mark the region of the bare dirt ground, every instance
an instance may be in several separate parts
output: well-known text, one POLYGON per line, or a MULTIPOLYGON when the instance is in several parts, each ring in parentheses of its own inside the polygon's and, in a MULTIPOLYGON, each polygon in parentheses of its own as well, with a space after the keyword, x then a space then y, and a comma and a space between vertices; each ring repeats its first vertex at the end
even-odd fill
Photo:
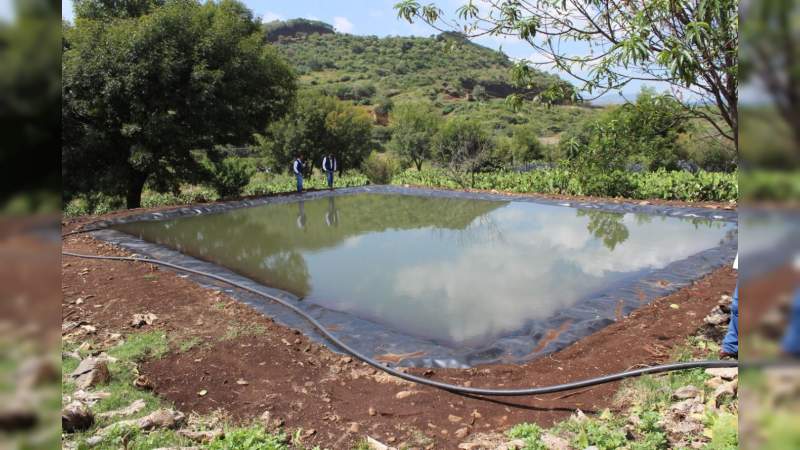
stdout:
MULTIPOLYGON (((329 448, 349 448, 366 434, 395 446, 454 448, 474 433, 502 431, 519 422, 535 422, 545 426, 566 418, 579 409, 589 414, 612 406, 619 382, 572 392, 535 397, 495 399, 471 398, 406 383, 385 375, 310 341, 303 334, 280 325, 217 291, 205 289, 171 271, 139 263, 62 258, 63 321, 87 322, 97 328, 95 341, 111 334, 136 332, 129 324, 134 313, 153 313, 159 318, 143 330, 164 330, 173 343, 171 351, 163 358, 146 362, 138 369, 154 383, 156 392, 185 413, 207 413, 221 409, 238 421, 257 419, 268 410, 272 420, 282 421, 286 427, 313 430, 303 442, 329 448)), ((524 365, 490 365, 467 370, 413 369, 414 373, 453 383, 496 388, 529 387, 561 383, 668 361, 670 351, 703 326, 703 319, 723 295, 733 292, 737 276, 731 268, 722 268, 669 296, 657 300, 563 350, 524 365)), ((121 255, 125 252, 83 234, 66 237, 62 248, 79 253, 121 255)), ((62 222, 64 233, 91 222, 90 217, 62 222)), ((108 215, 103 218, 141 212, 136 210, 108 215)), ((720 209, 728 204, 703 204, 720 209)))

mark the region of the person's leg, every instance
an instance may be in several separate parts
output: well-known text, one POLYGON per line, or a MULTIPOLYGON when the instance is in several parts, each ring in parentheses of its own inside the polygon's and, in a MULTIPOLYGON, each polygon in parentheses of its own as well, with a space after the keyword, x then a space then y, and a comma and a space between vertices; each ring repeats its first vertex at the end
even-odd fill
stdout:
POLYGON ((722 352, 728 355, 738 355, 738 284, 733 295, 733 299, 731 307, 731 316, 728 331, 723 340, 722 347, 722 352))
POLYGON ((333 188, 333 178, 334 176, 333 171, 328 171, 327 174, 327 180, 329 188, 333 188))
POLYGON ((789 321, 786 332, 782 341, 782 349, 787 354, 796 357, 800 357, 800 290, 796 290, 791 307, 789 321))
POLYGON ((298 174, 296 174, 297 185, 297 189, 298 193, 301 192, 302 192, 303 186, 303 180, 302 175, 298 174))

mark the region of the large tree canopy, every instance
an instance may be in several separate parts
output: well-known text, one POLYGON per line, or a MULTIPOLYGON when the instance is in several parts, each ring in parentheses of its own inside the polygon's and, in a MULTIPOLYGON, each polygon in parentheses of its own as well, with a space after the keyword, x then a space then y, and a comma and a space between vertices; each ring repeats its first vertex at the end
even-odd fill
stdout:
POLYGON ((339 163, 340 173, 347 168, 357 168, 369 153, 371 145, 372 119, 363 109, 315 91, 303 91, 299 95, 295 106, 289 115, 280 121, 268 126, 265 135, 258 136, 258 140, 270 161, 274 170, 281 172, 289 170, 293 159, 298 154, 302 154, 306 160, 306 168, 309 174, 313 167, 320 167, 322 158, 329 153, 335 155, 339 163))
MULTIPOLYGON (((460 30, 472 37, 484 35, 507 36, 524 40, 533 47, 544 61, 582 81, 584 90, 594 93, 617 89, 635 80, 664 82, 691 92, 694 98, 686 102, 694 113, 705 118, 725 137, 738 143, 738 0, 650 0, 644 1, 596 0, 465 0, 452 18, 434 4, 422 5, 414 0, 401 0, 395 6, 399 16, 410 21, 420 19, 441 30, 460 30)), ((531 75, 530 62, 524 61, 514 71, 515 79, 522 84, 531 75)))
POLYGON ((28 205, 20 211, 57 208, 60 183, 59 168, 40 157, 58 147, 60 140, 60 88, 58 43, 60 39, 59 6, 54 0, 16 1, 16 20, 12 23, 0 22, 0 134, 4 138, 0 147, 0 166, 7 169, 0 183, 0 209, 4 209, 5 204, 13 199, 22 200, 28 205))
POLYGON ((65 24, 63 54, 63 119, 62 170, 66 197, 79 192, 101 191, 108 194, 125 195, 128 207, 138 207, 144 184, 149 183, 158 190, 174 189, 179 182, 207 176, 190 151, 226 144, 238 145, 251 140, 253 131, 283 116, 290 107, 296 89, 294 73, 263 40, 259 24, 248 9, 235 0, 201 3, 195 0, 169 0, 139 17, 106 18, 78 17, 74 25, 65 24))

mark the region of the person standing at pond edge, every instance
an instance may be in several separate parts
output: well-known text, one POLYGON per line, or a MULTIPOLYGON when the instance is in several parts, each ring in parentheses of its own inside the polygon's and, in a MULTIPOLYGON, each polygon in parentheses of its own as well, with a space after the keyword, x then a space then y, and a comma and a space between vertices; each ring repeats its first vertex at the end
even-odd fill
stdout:
MULTIPOLYGON (((723 340, 720 352, 720 358, 731 358, 738 359, 738 305, 738 282, 733 294, 731 308, 731 315, 728 330, 723 340)), ((734 269, 738 271, 738 252, 733 265, 734 269)))
POLYGON ((322 164, 322 168, 326 175, 329 189, 333 189, 334 177, 334 173, 337 169, 337 162, 334 156, 330 153, 323 158, 322 164))
POLYGON ((293 163, 293 171, 296 177, 297 183, 297 191, 298 193, 302 192, 303 188, 303 169, 304 171, 303 155, 299 153, 293 163))

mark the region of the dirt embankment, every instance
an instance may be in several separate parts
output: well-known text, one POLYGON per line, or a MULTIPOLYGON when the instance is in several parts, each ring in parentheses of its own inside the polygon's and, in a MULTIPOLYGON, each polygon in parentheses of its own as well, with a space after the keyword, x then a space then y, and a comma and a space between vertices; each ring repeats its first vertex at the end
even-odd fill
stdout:
MULTIPOLYGON (((207 413, 221 408, 242 421, 260 418, 266 411, 289 427, 315 430, 304 442, 330 448, 347 448, 367 434, 389 444, 434 448, 454 448, 474 433, 504 430, 518 422, 536 422, 544 426, 566 418, 578 409, 588 413, 612 406, 618 382, 574 392, 523 398, 487 399, 466 397, 402 382, 313 343, 300 333, 277 324, 270 319, 216 291, 202 288, 176 273, 137 263, 86 260, 64 257, 62 270, 63 321, 87 322, 96 328, 96 342, 110 334, 135 332, 129 325, 134 313, 153 313, 159 318, 144 330, 165 330, 174 347, 164 358, 146 362, 138 369, 155 384, 155 391, 185 412, 207 413)), ((734 270, 724 267, 672 295, 656 300, 604 329, 556 353, 524 365, 495 365, 463 370, 413 370, 434 379, 480 387, 507 388, 561 383, 667 361, 670 350, 696 331, 723 294, 731 294, 737 280, 734 270)), ((122 251, 85 235, 74 235, 64 240, 64 249, 81 253, 121 255, 122 251)), ((88 221, 82 218, 65 223, 65 233, 88 221)))

